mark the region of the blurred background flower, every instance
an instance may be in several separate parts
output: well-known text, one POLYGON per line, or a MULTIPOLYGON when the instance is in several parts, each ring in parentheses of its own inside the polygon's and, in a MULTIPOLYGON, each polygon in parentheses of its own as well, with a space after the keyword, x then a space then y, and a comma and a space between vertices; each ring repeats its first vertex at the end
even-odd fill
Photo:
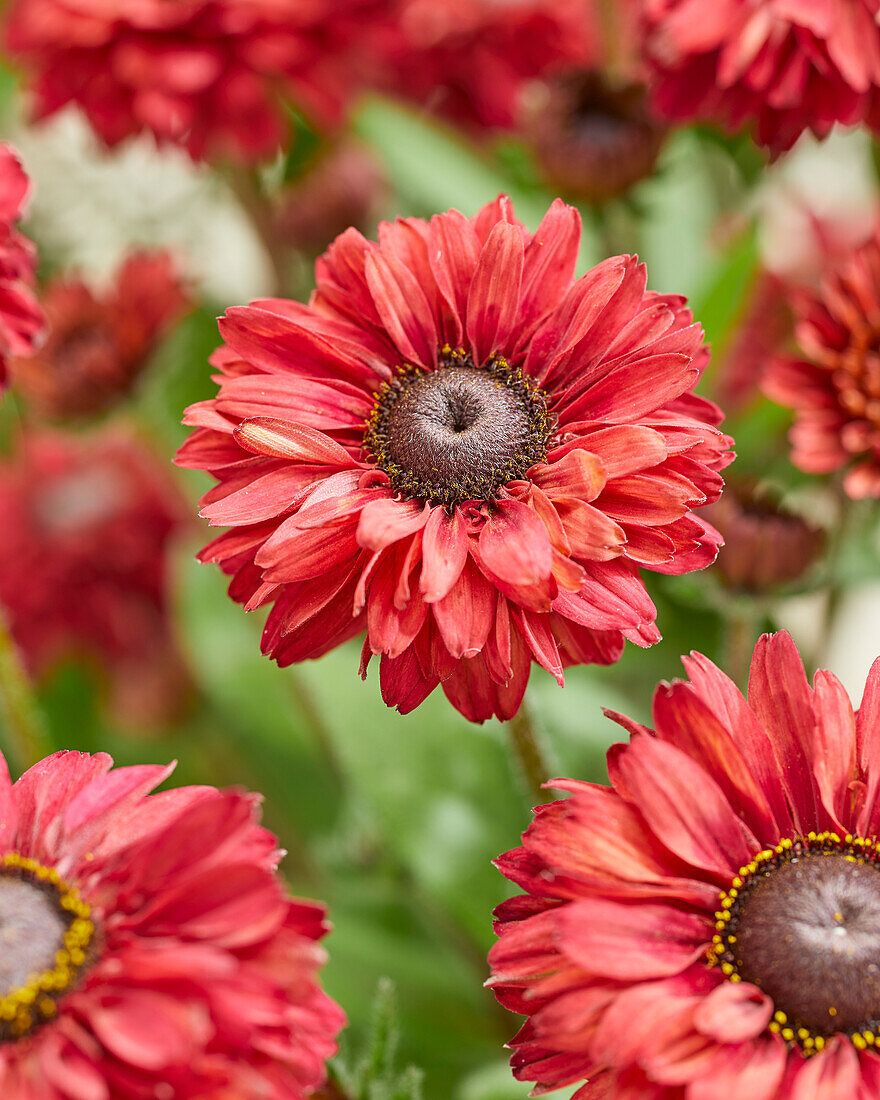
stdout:
POLYGON ((42 417, 62 418, 102 412, 129 393, 163 337, 169 333, 187 308, 186 294, 169 253, 137 253, 130 255, 113 277, 112 285, 97 295, 80 279, 58 276, 45 286, 41 300, 47 323, 47 336, 37 355, 15 360, 11 366, 16 390, 32 402, 42 417))
POLYGON ((44 674, 59 659, 80 653, 95 660, 122 724, 152 724, 178 717, 188 689, 186 674, 175 651, 167 594, 168 552, 172 539, 180 536, 189 522, 184 502, 160 461, 133 439, 115 430, 81 437, 28 430, 21 440, 18 453, 0 469, 0 500, 6 526, 0 554, 0 600, 15 640, 33 674, 44 674))

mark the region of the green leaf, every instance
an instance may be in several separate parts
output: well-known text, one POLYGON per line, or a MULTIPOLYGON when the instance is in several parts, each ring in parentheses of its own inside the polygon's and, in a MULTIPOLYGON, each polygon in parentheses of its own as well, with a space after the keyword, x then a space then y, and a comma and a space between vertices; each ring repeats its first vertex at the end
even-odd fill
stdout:
POLYGON ((427 215, 453 207, 470 216, 501 192, 509 194, 514 203, 517 215, 532 231, 536 228, 554 197, 551 193, 520 186, 516 179, 474 146, 469 145, 461 134, 426 118, 407 106, 388 99, 372 97, 365 101, 355 120, 355 129, 367 141, 383 162, 387 175, 401 194, 406 212, 427 215))

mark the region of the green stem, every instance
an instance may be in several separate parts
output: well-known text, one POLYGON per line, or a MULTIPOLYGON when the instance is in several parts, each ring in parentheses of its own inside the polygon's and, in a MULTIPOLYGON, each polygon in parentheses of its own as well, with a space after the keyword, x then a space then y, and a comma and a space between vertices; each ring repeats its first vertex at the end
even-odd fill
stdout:
POLYGON ((542 786, 550 779, 550 772, 546 762, 540 735, 524 700, 516 715, 505 724, 509 737, 509 744, 519 772, 529 796, 539 803, 547 802, 548 797, 542 786))
POLYGON ((4 617, 0 614, 0 703, 7 735, 7 746, 13 767, 20 772, 25 770, 50 752, 51 747, 44 719, 33 693, 32 686, 4 617))

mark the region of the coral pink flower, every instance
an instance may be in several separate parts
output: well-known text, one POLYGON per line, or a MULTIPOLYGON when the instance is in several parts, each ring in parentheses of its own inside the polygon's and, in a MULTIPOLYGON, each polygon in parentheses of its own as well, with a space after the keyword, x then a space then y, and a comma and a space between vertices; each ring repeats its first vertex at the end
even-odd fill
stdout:
POLYGON ((189 304, 170 254, 165 252, 131 254, 115 274, 110 288, 98 295, 78 279, 58 278, 49 283, 41 296, 48 323, 48 337, 40 352, 29 358, 14 361, 11 368, 16 387, 35 403, 41 412, 56 417, 103 411, 130 391, 157 346, 189 304))
POLYGON ((754 128, 756 140, 776 154, 789 148, 803 131, 809 129, 824 138, 835 123, 853 124, 866 119, 880 121, 880 28, 877 23, 880 0, 712 0, 642 0, 646 60, 653 72, 656 107, 673 120, 710 119, 733 129, 748 125, 754 128))
POLYGON ((517 118, 520 93, 525 82, 568 64, 588 64, 596 59, 597 35, 591 2, 581 0, 425 0, 400 0, 398 15, 399 35, 388 55, 389 70, 385 82, 390 90, 414 99, 428 111, 477 130, 514 128, 517 118))
POLYGON ((109 755, 61 752, 40 761, 13 784, 0 757, 0 913, 5 941, 16 943, 0 964, 0 1089, 5 1100, 111 1100, 136 1097, 215 1098, 274 1097, 300 1100, 325 1079, 325 1059, 334 1053, 344 1014, 321 990, 315 978, 325 956, 317 942, 327 930, 321 905, 286 897, 276 872, 280 856, 275 837, 258 824, 258 798, 243 791, 197 786, 149 794, 173 769, 159 766, 113 767, 109 755))
POLYGON ((172 707, 185 679, 169 630, 166 553, 174 536, 185 530, 187 522, 181 499, 163 467, 141 446, 117 432, 78 437, 37 431, 25 435, 18 454, 0 465, 0 510, 4 525, 0 548, 0 600, 14 637, 32 674, 44 673, 58 658, 80 652, 99 659, 110 679, 109 687, 118 703, 135 698, 161 709, 149 717, 162 718, 161 707, 172 707))
POLYGON ((0 388, 5 387, 7 359, 11 355, 26 355, 32 352, 43 327, 44 318, 31 288, 34 278, 36 252, 32 243, 15 228, 15 223, 20 216, 29 190, 29 181, 14 150, 9 145, 0 143, 0 388))
POLYGON ((880 339, 880 236, 876 236, 825 277, 819 291, 799 290, 791 295, 796 318, 795 333, 805 357, 781 357, 773 362, 762 384, 766 395, 797 412, 790 438, 793 444, 792 463, 808 473, 825 473, 848 467, 843 486, 852 498, 880 497, 880 361, 877 350, 880 339))
POLYGON ((536 1093, 584 1081, 577 1100, 871 1100, 880 1089, 880 985, 874 972, 880 944, 880 756, 880 659, 874 664, 858 714, 833 674, 818 672, 812 689, 788 634, 761 637, 753 656, 748 702, 720 670, 698 653, 684 660, 691 681, 660 685, 654 698, 654 731, 611 713, 631 734, 629 743, 612 746, 608 758, 611 788, 568 780, 553 783, 571 797, 539 808, 520 846, 497 861, 502 872, 527 892, 499 906, 490 983, 503 1005, 529 1018, 512 1044, 515 1076, 537 1084, 536 1093))
POLYGON ((159 141, 183 145, 194 158, 219 157, 250 161, 272 155, 287 137, 280 96, 287 93, 322 126, 335 124, 355 86, 359 59, 370 55, 365 45, 371 27, 383 14, 382 0, 133 0, 124 4, 93 0, 13 0, 6 17, 5 40, 8 51, 28 69, 36 99, 36 113, 42 119, 71 102, 80 106, 101 138, 110 146, 141 130, 152 132, 159 141))
POLYGON ((282 666, 319 655, 366 630, 363 672, 372 654, 381 655, 380 680, 385 702, 410 712, 441 682, 448 699, 471 720, 511 716, 518 709, 534 659, 562 682, 565 665, 618 660, 626 638, 645 646, 660 638, 639 568, 681 574, 711 563, 720 538, 689 510, 719 496, 730 440, 718 431, 719 410, 691 393, 709 357, 683 298, 646 291, 646 269, 630 256, 610 258, 576 281, 573 276, 581 232, 578 212, 556 200, 534 235, 515 220, 509 200, 500 198, 469 219, 456 212, 380 225, 378 245, 349 229, 317 263, 317 289, 308 305, 271 299, 228 310, 220 325, 227 344, 213 359, 221 374, 219 396, 188 409, 186 422, 197 428, 178 455, 180 465, 209 470, 220 483, 205 496, 202 514, 211 524, 232 527, 201 553, 234 577, 229 593, 250 609, 272 602, 262 645, 282 666))

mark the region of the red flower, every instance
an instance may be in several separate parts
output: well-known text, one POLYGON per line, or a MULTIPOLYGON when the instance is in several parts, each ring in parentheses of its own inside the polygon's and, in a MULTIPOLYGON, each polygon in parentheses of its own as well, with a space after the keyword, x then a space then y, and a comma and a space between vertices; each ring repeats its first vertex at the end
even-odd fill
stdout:
POLYGON ((849 466, 844 481, 845 491, 853 498, 880 497, 880 361, 876 352, 880 333, 880 236, 873 237, 848 260, 827 275, 818 294, 805 289, 792 292, 796 322, 795 333, 805 358, 781 357, 771 364, 763 384, 766 395, 797 412, 790 438, 793 444, 792 463, 808 473, 825 473, 849 466))
POLYGON ((0 597, 13 635, 32 673, 43 673, 57 658, 80 651, 101 659, 111 679, 110 687, 120 705, 135 697, 155 708, 172 707, 183 681, 179 659, 171 639, 167 608, 166 552, 173 537, 184 529, 185 515, 175 486, 152 456, 133 441, 116 433, 79 437, 33 431, 24 437, 19 453, 0 467, 0 510, 4 525, 0 548, 0 597))
POLYGON ((227 344, 213 359, 223 376, 218 397, 188 409, 186 421, 197 429, 178 455, 180 465, 209 470, 220 484, 206 495, 202 515, 214 525, 232 526, 201 553, 234 577, 229 593, 249 609, 272 602, 262 648, 282 665, 316 657, 367 629, 363 671, 372 654, 381 655, 380 678, 385 701, 408 713, 440 683, 452 703, 473 721, 516 713, 535 659, 562 683, 565 665, 618 660, 626 638, 645 646, 660 638, 638 567, 679 574, 707 566, 715 557, 719 536, 689 510, 718 496, 730 441, 716 429, 720 411, 691 392, 709 357, 682 297, 645 291, 646 268, 629 255, 608 259, 577 281, 573 276, 581 232, 578 212, 556 200, 534 235, 515 220, 509 200, 501 197, 469 220, 456 212, 380 225, 378 246, 349 229, 317 263, 317 288, 309 305, 271 299, 228 310, 220 328, 227 344))
POLYGON ((632 736, 607 754, 611 788, 568 780, 555 782, 572 797, 539 808, 521 847, 502 856, 497 866, 527 893, 501 904, 496 915, 499 938, 490 955, 495 993, 504 1006, 529 1018, 512 1044, 515 1076, 537 1083, 536 1093, 583 1081, 577 1100, 870 1100, 880 1089, 880 987, 873 970, 880 944, 880 808, 877 764, 880 733, 880 661, 875 663, 857 716, 839 680, 820 671, 810 689, 794 644, 787 634, 761 637, 754 652, 748 703, 725 675, 700 654, 683 659, 691 681, 660 685, 654 697, 654 731, 612 713, 632 736))
POLYGON ((32 243, 15 228, 15 223, 20 216, 29 190, 29 182, 16 153, 9 145, 0 143, 0 388, 5 387, 7 359, 11 355, 25 355, 31 353, 43 328, 44 318, 31 288, 36 260, 36 251, 32 243))
POLYGON ((12 368, 16 386, 45 414, 58 417, 101 411, 112 405, 131 389, 156 347, 189 304, 170 255, 165 252, 132 254, 120 267, 110 288, 98 297, 80 280, 59 278, 49 283, 41 298, 49 325, 47 341, 39 353, 31 358, 14 361, 12 368))
POLYGON ((384 10, 380 0, 180 0, 133 0, 124 4, 79 0, 12 0, 6 20, 6 48, 29 69, 39 118, 46 117, 72 101, 80 106, 101 138, 111 147, 132 134, 147 130, 161 142, 183 145, 194 158, 219 157, 250 161, 272 155, 287 137, 279 93, 287 92, 322 125, 335 124, 356 83, 355 77, 367 34, 384 10))
POLYGON ((819 138, 827 135, 834 123, 880 122, 880 30, 877 23, 880 0, 712 0, 643 0, 645 58, 654 75, 655 105, 672 120, 712 119, 733 130, 748 124, 754 128, 756 140, 777 154, 791 147, 802 132, 810 128, 819 138))
POLYGON ((0 764, 0 904, 5 938, 17 947, 0 964, 0 1089, 7 1100, 146 1097, 210 1098, 273 1096, 299 1100, 325 1079, 324 1060, 334 1053, 344 1014, 320 989, 315 976, 325 956, 317 942, 326 931, 322 906, 286 897, 275 871, 281 857, 275 838, 258 824, 258 798, 241 791, 197 786, 149 794, 174 767, 138 766, 114 769, 109 755, 61 752, 42 760, 11 785, 4 763, 0 764))
POLYGON ((521 89, 526 81, 569 64, 588 64, 596 59, 597 37, 591 4, 577 0, 516 0, 499 3, 495 0, 401 0, 398 15, 399 35, 388 55, 389 70, 385 78, 389 90, 406 95, 431 112, 478 130, 485 128, 511 128, 515 126, 521 89))

